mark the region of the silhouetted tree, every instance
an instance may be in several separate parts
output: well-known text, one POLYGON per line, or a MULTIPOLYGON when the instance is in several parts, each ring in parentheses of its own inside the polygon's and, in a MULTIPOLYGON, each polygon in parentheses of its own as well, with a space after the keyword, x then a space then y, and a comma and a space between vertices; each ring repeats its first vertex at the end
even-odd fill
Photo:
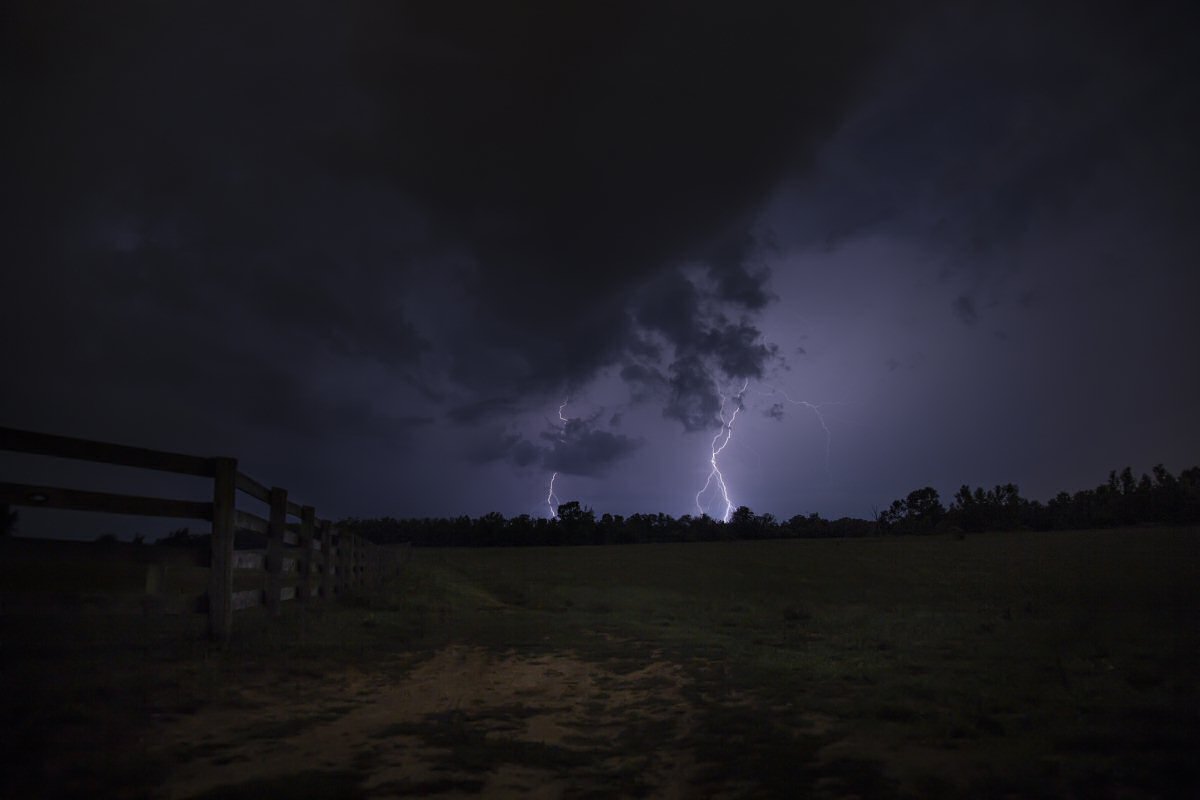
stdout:
POLYGON ((946 513, 936 490, 929 486, 910 492, 903 500, 895 500, 885 511, 878 514, 877 523, 884 531, 896 534, 922 533, 932 531, 939 523, 946 513))
POLYGON ((192 533, 188 528, 184 527, 175 530, 160 538, 156 542, 157 545, 169 546, 195 546, 209 541, 212 535, 208 533, 192 533))
POLYGON ((950 512, 955 525, 964 531, 977 532, 985 529, 985 521, 982 507, 976 503, 970 487, 966 485, 962 485, 954 496, 951 506, 950 512))
POLYGON ((742 505, 735 509, 731 515, 729 520, 726 524, 735 537, 745 539, 754 538, 756 523, 754 514, 749 507, 742 505))
POLYGON ((940 501, 938 493, 934 488, 928 486, 909 493, 905 500, 905 518, 915 531, 928 531, 933 529, 941 520, 945 513, 945 509, 940 501))
POLYGON ((594 512, 590 509, 582 507, 579 501, 568 501, 558 506, 555 530, 555 544, 589 544, 594 542, 596 528, 594 512))

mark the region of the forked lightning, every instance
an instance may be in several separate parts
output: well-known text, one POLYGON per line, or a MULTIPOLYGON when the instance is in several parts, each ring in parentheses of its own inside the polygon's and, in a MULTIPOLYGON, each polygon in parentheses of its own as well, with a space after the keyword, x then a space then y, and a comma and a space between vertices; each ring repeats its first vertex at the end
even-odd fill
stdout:
POLYGON ((748 379, 739 392, 732 397, 737 401, 727 421, 725 417, 725 409, 727 398, 724 394, 720 394, 721 404, 719 415, 722 426, 711 442, 710 464, 711 469, 705 482, 695 499, 697 510, 702 515, 706 514, 712 503, 711 499, 706 507, 700 499, 714 482, 725 504, 725 509, 721 518, 723 522, 728 522, 734 509, 724 477, 718 465, 718 457, 731 440, 736 419, 743 406, 742 399, 748 387, 748 379))
MULTIPOLYGON (((549 518, 553 519, 557 517, 557 511, 560 501, 555 492, 555 483, 558 475, 558 471, 554 471, 550 479, 546 501, 549 513, 549 518)), ((566 443, 566 430, 569 419, 564 416, 563 411, 569 402, 569 399, 565 399, 558 408, 558 417, 562 424, 562 431, 559 438, 560 443, 566 443)))

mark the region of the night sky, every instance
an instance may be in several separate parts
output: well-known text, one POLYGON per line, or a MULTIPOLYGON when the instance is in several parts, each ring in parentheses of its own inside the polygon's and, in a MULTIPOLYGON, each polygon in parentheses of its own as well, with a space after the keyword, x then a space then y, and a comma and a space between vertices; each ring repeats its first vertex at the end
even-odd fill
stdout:
MULTIPOLYGON (((1116 467, 1184 469, 1200 462, 1200 298, 1195 20, 1186 3, 309 3, 5 3, 0 27, 4 113, 0 425, 239 459, 243 470, 332 516, 548 515, 547 488, 601 512, 693 514, 722 418, 739 413, 720 463, 733 502, 763 513, 866 517, 914 488, 1017 483, 1030 499, 1097 485, 1116 467)), ((134 490, 168 484, 26 457, 3 457, 0 479, 134 490)), ((725 503, 710 492, 700 500, 719 518, 725 503)))

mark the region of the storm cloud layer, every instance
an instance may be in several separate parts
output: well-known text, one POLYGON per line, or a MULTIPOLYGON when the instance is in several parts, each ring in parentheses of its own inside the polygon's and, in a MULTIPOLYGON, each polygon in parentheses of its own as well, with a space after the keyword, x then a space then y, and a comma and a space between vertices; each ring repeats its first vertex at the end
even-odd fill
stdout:
MULTIPOLYGON (((846 411, 843 425, 881 431, 892 410, 924 415, 930 405, 903 387, 906 375, 922 375, 923 392, 948 385, 981 386, 1002 369, 1018 396, 1039 392, 1048 372, 1029 333, 1104 325, 1089 292, 1142 269, 1145 302, 1132 318, 1161 321, 1162 364, 1137 377, 1152 393, 1196 398, 1196 381, 1167 366, 1196 327, 1178 304, 1196 285, 1193 275, 1197 110, 1184 4, 1044 4, 697 3, 127 3, 117 4, 7 3, 0 46, 8 106, 3 165, 6 388, 0 411, 4 424, 166 447, 236 454, 354 514, 529 510, 545 470, 579 477, 597 504, 686 506, 704 451, 732 389, 801 382, 809 399, 897 398, 869 422, 846 411), (948 335, 980 338, 971 368, 949 357, 948 335), (1069 282, 1082 305, 1054 307, 1069 282), (653 474, 653 495, 622 488, 653 474), (564 424, 552 412, 569 399, 564 424)), ((804 502, 862 514, 882 493, 944 477, 903 460, 883 463, 851 435, 846 457, 862 474, 820 496, 782 488, 744 496, 781 514, 804 502)), ((1142 444, 1100 449, 1106 458, 1171 460, 1198 443, 1194 425, 1178 420, 1182 445, 1143 431, 1142 444)), ((770 439, 806 417, 761 390, 756 422, 770 439)), ((947 456, 967 482, 1017 465, 947 456)), ((754 461, 773 477, 793 466, 768 449, 754 461)), ((1103 355, 1118 373, 1145 340, 1103 355)), ((1121 393, 1096 419, 1121 413, 1121 393)))

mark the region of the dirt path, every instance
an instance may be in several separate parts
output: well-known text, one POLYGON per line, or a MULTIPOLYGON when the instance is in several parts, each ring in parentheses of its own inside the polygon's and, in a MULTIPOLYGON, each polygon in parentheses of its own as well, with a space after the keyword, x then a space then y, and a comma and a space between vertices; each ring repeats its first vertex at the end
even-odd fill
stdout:
POLYGON ((347 669, 322 681, 314 695, 268 685, 245 689, 236 707, 202 710, 186 717, 163 722, 152 750, 175 764, 164 792, 168 798, 263 796, 300 790, 328 796, 383 798, 415 795, 552 797, 595 791, 672 796, 684 794, 694 768, 685 749, 672 747, 694 724, 696 713, 682 692, 689 680, 679 665, 654 660, 628 672, 563 654, 529 657, 513 654, 500 656, 475 648, 449 647, 416 666, 401 679, 347 669))

